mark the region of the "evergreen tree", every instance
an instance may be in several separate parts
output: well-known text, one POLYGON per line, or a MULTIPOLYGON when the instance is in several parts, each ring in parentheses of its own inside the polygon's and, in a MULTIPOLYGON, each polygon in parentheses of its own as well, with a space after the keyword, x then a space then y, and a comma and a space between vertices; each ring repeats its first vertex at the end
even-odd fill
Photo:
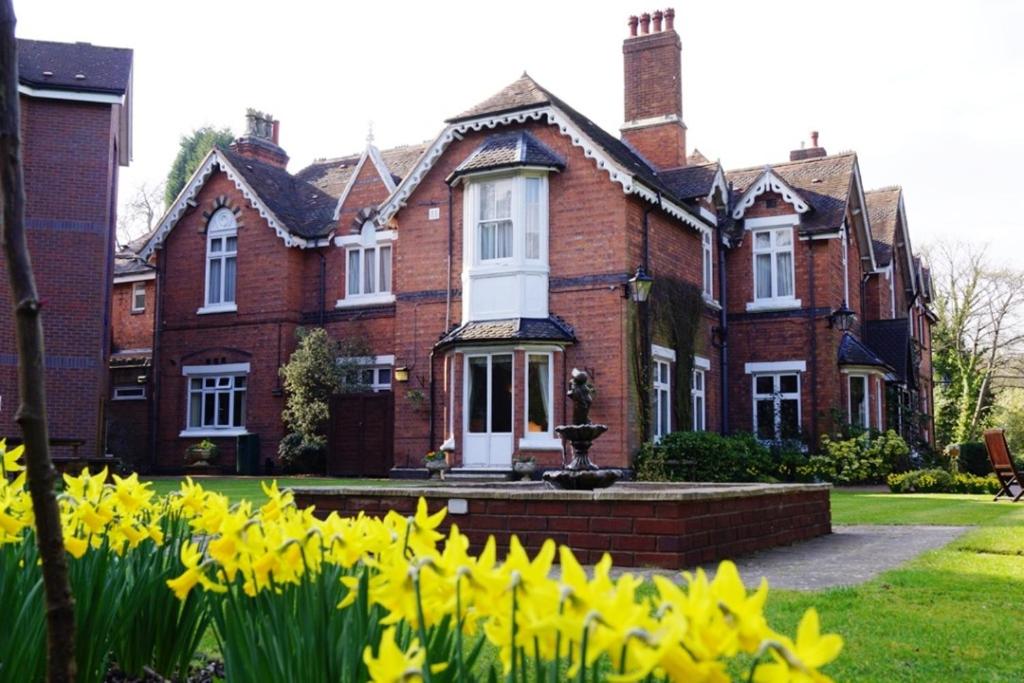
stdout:
POLYGON ((215 146, 225 147, 233 141, 235 136, 228 128, 216 129, 208 126, 197 129, 190 135, 181 138, 179 151, 167 175, 164 195, 166 204, 170 206, 184 187, 191 176, 210 150, 215 146))

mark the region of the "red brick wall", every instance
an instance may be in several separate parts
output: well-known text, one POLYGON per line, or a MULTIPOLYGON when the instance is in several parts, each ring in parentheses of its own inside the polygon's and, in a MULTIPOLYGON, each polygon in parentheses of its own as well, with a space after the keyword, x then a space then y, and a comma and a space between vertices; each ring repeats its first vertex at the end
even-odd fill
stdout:
POLYGON ((143 311, 133 311, 133 290, 137 282, 121 282, 113 284, 112 312, 112 350, 116 351, 129 349, 152 348, 155 301, 155 278, 141 282, 145 289, 145 307, 143 311))
POLYGON ((658 117, 675 116, 677 121, 654 126, 623 131, 623 138, 659 169, 686 165, 685 127, 682 123, 681 44, 678 34, 673 29, 660 32, 628 38, 623 42, 624 68, 624 120, 628 122, 658 117))
MULTIPOLYGON (((57 438, 78 438, 87 441, 79 455, 94 456, 102 449, 102 409, 106 394, 106 370, 110 328, 109 315, 117 172, 117 119, 108 105, 20 97, 22 146, 26 195, 26 215, 28 240, 43 311, 47 366, 47 399, 50 434, 57 438)), ((7 286, 0 288, 0 434, 19 434, 14 418, 18 403, 16 388, 16 355, 10 297, 7 286)), ((0 280, 7 281, 6 268, 0 263, 0 280)))

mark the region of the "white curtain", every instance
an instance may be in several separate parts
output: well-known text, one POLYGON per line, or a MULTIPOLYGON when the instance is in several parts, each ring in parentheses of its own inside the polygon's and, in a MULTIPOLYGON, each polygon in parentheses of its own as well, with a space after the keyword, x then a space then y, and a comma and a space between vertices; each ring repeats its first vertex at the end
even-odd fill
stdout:
POLYGON ((218 257, 209 261, 208 294, 208 304, 216 304, 221 302, 221 261, 218 257))
POLYGON ((770 298, 772 294, 771 254, 758 254, 756 258, 756 298, 770 298))
POLYGON ((793 296, 793 281, 792 252, 782 252, 777 254, 778 284, 778 290, 776 296, 793 296))
POLYGON ((348 271, 347 275, 348 283, 348 295, 360 294, 360 254, 359 250, 353 249, 348 252, 348 271))
POLYGON ((377 253, 375 249, 364 249, 364 283, 363 294, 370 294, 376 292, 376 274, 375 261, 377 253))
POLYGON ((236 269, 236 257, 228 257, 224 259, 224 295, 223 299, 225 303, 233 303, 235 299, 236 269))
POLYGON ((540 259, 540 196, 541 178, 526 178, 525 207, 526 211, 525 224, 526 248, 526 259, 540 259))
POLYGON ((383 246, 379 247, 380 255, 380 287, 379 291, 384 292, 390 292, 392 279, 391 270, 391 246, 383 246))

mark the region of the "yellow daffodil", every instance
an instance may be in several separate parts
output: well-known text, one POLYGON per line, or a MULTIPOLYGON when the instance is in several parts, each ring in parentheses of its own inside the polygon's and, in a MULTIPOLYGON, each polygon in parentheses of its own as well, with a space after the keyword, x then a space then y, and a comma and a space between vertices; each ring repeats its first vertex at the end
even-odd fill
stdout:
POLYGON ((366 665, 373 683, 398 683, 423 681, 423 666, 427 656, 417 639, 413 639, 408 649, 404 652, 395 640, 395 627, 391 626, 383 631, 375 658, 371 646, 366 646, 363 653, 363 660, 366 665))

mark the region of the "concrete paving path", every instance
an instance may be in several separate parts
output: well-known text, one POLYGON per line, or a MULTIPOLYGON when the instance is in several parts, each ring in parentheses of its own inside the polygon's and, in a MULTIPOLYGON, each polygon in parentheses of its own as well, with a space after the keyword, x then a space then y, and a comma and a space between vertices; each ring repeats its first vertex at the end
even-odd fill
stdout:
MULTIPOLYGON (((898 526, 859 525, 855 526, 834 526, 832 534, 787 546, 761 551, 735 559, 741 575, 749 587, 755 587, 763 576, 767 578, 771 587, 776 589, 813 590, 860 584, 929 550, 946 545, 971 528, 964 526, 898 526)), ((644 575, 659 573, 669 575, 676 572, 650 569, 637 570, 623 569, 644 575)), ((712 574, 716 565, 708 565, 704 569, 712 574)))

